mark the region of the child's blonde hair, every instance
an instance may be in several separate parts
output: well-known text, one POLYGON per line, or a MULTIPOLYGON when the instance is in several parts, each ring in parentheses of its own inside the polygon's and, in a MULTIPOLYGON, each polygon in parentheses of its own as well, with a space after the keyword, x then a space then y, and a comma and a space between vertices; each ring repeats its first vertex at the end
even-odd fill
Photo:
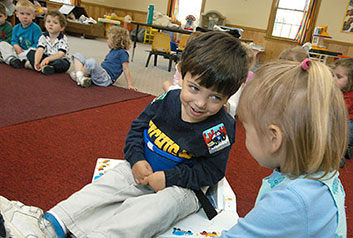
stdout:
POLYGON ((323 170, 325 176, 330 171, 337 170, 348 143, 348 119, 347 111, 342 94, 333 81, 330 69, 322 63, 314 61, 309 61, 307 70, 303 69, 300 63, 292 61, 276 61, 264 65, 257 70, 253 79, 245 87, 241 95, 237 109, 237 114, 240 120, 253 124, 260 138, 265 135, 269 125, 277 125, 283 133, 283 139, 279 151, 284 159, 281 164, 280 170, 284 173, 296 177, 303 175, 309 176, 323 170))
POLYGON ((249 70, 255 65, 256 60, 256 56, 254 51, 251 46, 252 45, 247 44, 242 42, 242 46, 243 46, 247 54, 247 58, 249 70))
POLYGON ((341 88, 342 92, 348 92, 353 91, 353 58, 343 58, 334 62, 333 69, 334 69, 339 66, 341 66, 347 69, 348 73, 348 79, 347 86, 342 89, 341 88))
POLYGON ((0 14, 5 15, 3 16, 7 16, 6 11, 6 10, 5 6, 1 3, 0 4, 0 14))
POLYGON ((283 60, 287 60, 301 62, 305 59, 309 57, 308 53, 307 52, 303 47, 297 46, 295 47, 288 48, 282 51, 279 56, 279 59, 283 60))
POLYGON ((34 14, 35 8, 35 7, 33 3, 28 0, 19 0, 16 4, 16 10, 19 10, 20 8, 24 8, 32 10, 34 14))
POLYGON ((124 28, 115 26, 113 26, 108 29, 108 33, 107 33, 111 38, 112 44, 112 48, 117 49, 123 49, 128 50, 131 46, 131 42, 128 30, 124 28))

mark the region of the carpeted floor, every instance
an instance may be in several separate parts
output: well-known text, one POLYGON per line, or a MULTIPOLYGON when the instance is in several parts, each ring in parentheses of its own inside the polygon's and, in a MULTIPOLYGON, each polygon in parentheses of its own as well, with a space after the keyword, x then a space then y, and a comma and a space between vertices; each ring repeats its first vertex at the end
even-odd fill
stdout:
POLYGON ((100 107, 72 113, 29 122, 21 124, 0 128, 0 156, 1 160, 0 173, 0 195, 46 209, 51 207, 91 181, 97 158, 123 158, 123 148, 126 135, 132 122, 155 96, 150 96, 142 98, 126 101, 100 107))
POLYGON ((92 86, 88 88, 83 88, 77 85, 66 73, 47 76, 31 70, 21 69, 14 69, 5 64, 0 64, 0 100, 1 104, 0 111, 0 127, 31 121, 81 110, 91 108, 141 97, 145 97, 149 95, 119 87, 110 86, 110 87, 102 87, 92 86))
MULTIPOLYGON (((150 96, 141 98, 57 116, 6 127, 0 128, 0 156, 1 160, 0 175, 1 180, 0 187, 0 195, 13 200, 19 200, 27 204, 38 206, 46 210, 76 191, 91 181, 97 157, 102 157, 122 159, 124 142, 131 123, 154 97, 150 96)), ((237 208, 240 216, 244 216, 253 206, 262 178, 271 173, 268 169, 261 168, 245 149, 245 137, 244 130, 240 123, 237 123, 236 143, 232 148, 228 166, 226 176, 237 197, 237 208)), ((352 238, 353 201, 350 199, 353 195, 352 177, 353 161, 347 161, 346 167, 340 171, 342 180, 347 196, 346 204, 347 208, 348 232, 352 238)))

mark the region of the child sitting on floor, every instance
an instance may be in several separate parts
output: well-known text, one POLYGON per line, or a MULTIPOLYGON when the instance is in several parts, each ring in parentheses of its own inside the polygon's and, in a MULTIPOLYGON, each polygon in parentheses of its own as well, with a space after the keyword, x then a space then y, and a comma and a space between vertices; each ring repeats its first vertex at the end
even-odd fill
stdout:
POLYGON ((3 41, 7 41, 5 42, 11 43, 12 31, 12 26, 7 20, 6 8, 5 7, 1 2, 0 4, 0 42, 3 41))
POLYGON ((38 46, 37 50, 30 50, 27 55, 28 60, 26 63, 25 67, 34 69, 43 73, 47 75, 57 73, 62 73, 67 71, 70 66, 70 62, 67 56, 68 48, 68 42, 66 37, 63 33, 64 29, 66 25, 66 20, 65 16, 61 13, 56 10, 54 11, 48 11, 44 18, 44 24, 47 31, 39 39, 38 46))
POLYGON ((42 209, 26 206, 19 202, 11 202, 0 195, 0 212, 4 217, 6 229, 16 237, 71 237, 71 233, 75 237, 131 237, 146 238, 155 237, 169 229, 173 224, 200 209, 199 197, 202 193, 201 188, 215 185, 224 177, 231 146, 235 141, 235 120, 225 110, 223 105, 245 80, 247 72, 246 53, 238 40, 229 34, 210 31, 198 37, 187 45, 180 61, 182 90, 171 90, 152 101, 132 124, 126 138, 124 152, 125 161, 114 167, 108 172, 58 204, 43 215, 42 209), (222 57, 222 61, 213 60, 222 57), (12 216, 16 213, 21 216, 12 216))
POLYGON ((345 208, 345 193, 339 178, 339 165, 346 148, 348 136, 347 112, 342 95, 334 83, 330 69, 323 63, 306 59, 301 63, 290 61, 276 61, 264 65, 257 70, 254 77, 244 88, 239 100, 237 114, 245 129, 246 137, 246 148, 254 159, 263 167, 274 169, 273 173, 263 180, 254 208, 243 218, 239 219, 237 224, 228 231, 223 232, 222 237, 227 238, 320 238, 347 237, 347 232, 345 208))
POLYGON ((129 55, 127 50, 131 47, 131 42, 129 32, 124 28, 114 26, 109 29, 107 34, 108 38, 107 43, 110 50, 101 65, 93 58, 86 59, 84 55, 80 53, 75 53, 72 57, 75 71, 70 73, 71 78, 79 85, 85 88, 89 87, 92 83, 98 86, 108 86, 114 84, 123 71, 128 84, 128 88, 137 91, 137 89, 133 86, 129 68, 128 66, 129 60, 129 55))
POLYGON ((346 155, 342 159, 341 163, 341 167, 344 167, 345 159, 350 159, 353 154, 353 58, 343 58, 345 59, 340 59, 334 62, 333 71, 334 69, 334 78, 337 86, 343 93, 346 105, 348 109, 349 118, 350 132, 348 147, 346 155))
POLYGON ((26 56, 30 48, 37 48, 38 40, 42 34, 40 27, 35 23, 31 21, 34 19, 34 13, 35 9, 33 3, 27 0, 19 0, 16 5, 16 15, 20 22, 13 28, 11 44, 5 41, 0 42, 0 51, 2 58, 5 63, 10 65, 15 68, 23 68, 26 60, 28 60, 26 56))

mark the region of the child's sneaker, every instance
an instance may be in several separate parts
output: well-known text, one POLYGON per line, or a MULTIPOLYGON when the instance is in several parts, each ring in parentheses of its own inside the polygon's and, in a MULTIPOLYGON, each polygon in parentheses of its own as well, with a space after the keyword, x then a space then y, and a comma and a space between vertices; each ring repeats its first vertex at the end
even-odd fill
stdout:
POLYGON ((78 86, 79 84, 79 82, 77 82, 77 78, 76 73, 77 72, 73 71, 71 73, 70 71, 70 76, 72 80, 74 80, 77 84, 78 86))
POLYGON ((0 212, 0 237, 3 238, 7 237, 6 235, 6 231, 4 223, 4 220, 0 212))
POLYGON ((36 238, 56 238, 54 229, 51 225, 51 223, 43 218, 43 211, 39 208, 34 207, 30 206, 26 206, 18 201, 10 201, 0 195, 0 210, 2 214, 6 228, 6 232, 8 232, 8 237, 19 238, 31 237, 36 238))
POLYGON ((77 78, 77 81, 81 87, 85 88, 89 88, 87 87, 91 86, 92 82, 91 78, 86 76, 82 76, 84 77, 77 78))
POLYGON ((55 73, 55 69, 54 66, 50 65, 46 65, 42 67, 41 72, 46 75, 50 75, 55 73))
POLYGON ((29 60, 26 60, 24 66, 24 68, 29 69, 33 69, 33 68, 29 60))
POLYGON ((11 67, 12 66, 14 68, 19 69, 24 67, 24 63, 19 59, 15 57, 11 58, 11 59, 9 63, 11 67))

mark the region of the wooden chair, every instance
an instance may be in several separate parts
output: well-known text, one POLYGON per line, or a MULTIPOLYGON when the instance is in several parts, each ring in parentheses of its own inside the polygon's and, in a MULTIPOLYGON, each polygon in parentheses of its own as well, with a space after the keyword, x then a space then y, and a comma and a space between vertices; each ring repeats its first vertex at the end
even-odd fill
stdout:
POLYGON ((187 41, 189 37, 189 35, 183 34, 182 33, 178 47, 178 51, 183 51, 185 49, 187 41))
POLYGON ((147 61, 145 67, 148 67, 149 62, 152 55, 154 55, 154 66, 158 65, 157 64, 157 58, 158 56, 162 56, 165 58, 169 59, 169 64, 168 69, 169 73, 171 70, 172 62, 177 60, 176 58, 176 54, 171 52, 170 43, 170 37, 168 34, 160 32, 156 32, 158 33, 155 33, 154 38, 152 44, 152 49, 149 53, 147 61))

